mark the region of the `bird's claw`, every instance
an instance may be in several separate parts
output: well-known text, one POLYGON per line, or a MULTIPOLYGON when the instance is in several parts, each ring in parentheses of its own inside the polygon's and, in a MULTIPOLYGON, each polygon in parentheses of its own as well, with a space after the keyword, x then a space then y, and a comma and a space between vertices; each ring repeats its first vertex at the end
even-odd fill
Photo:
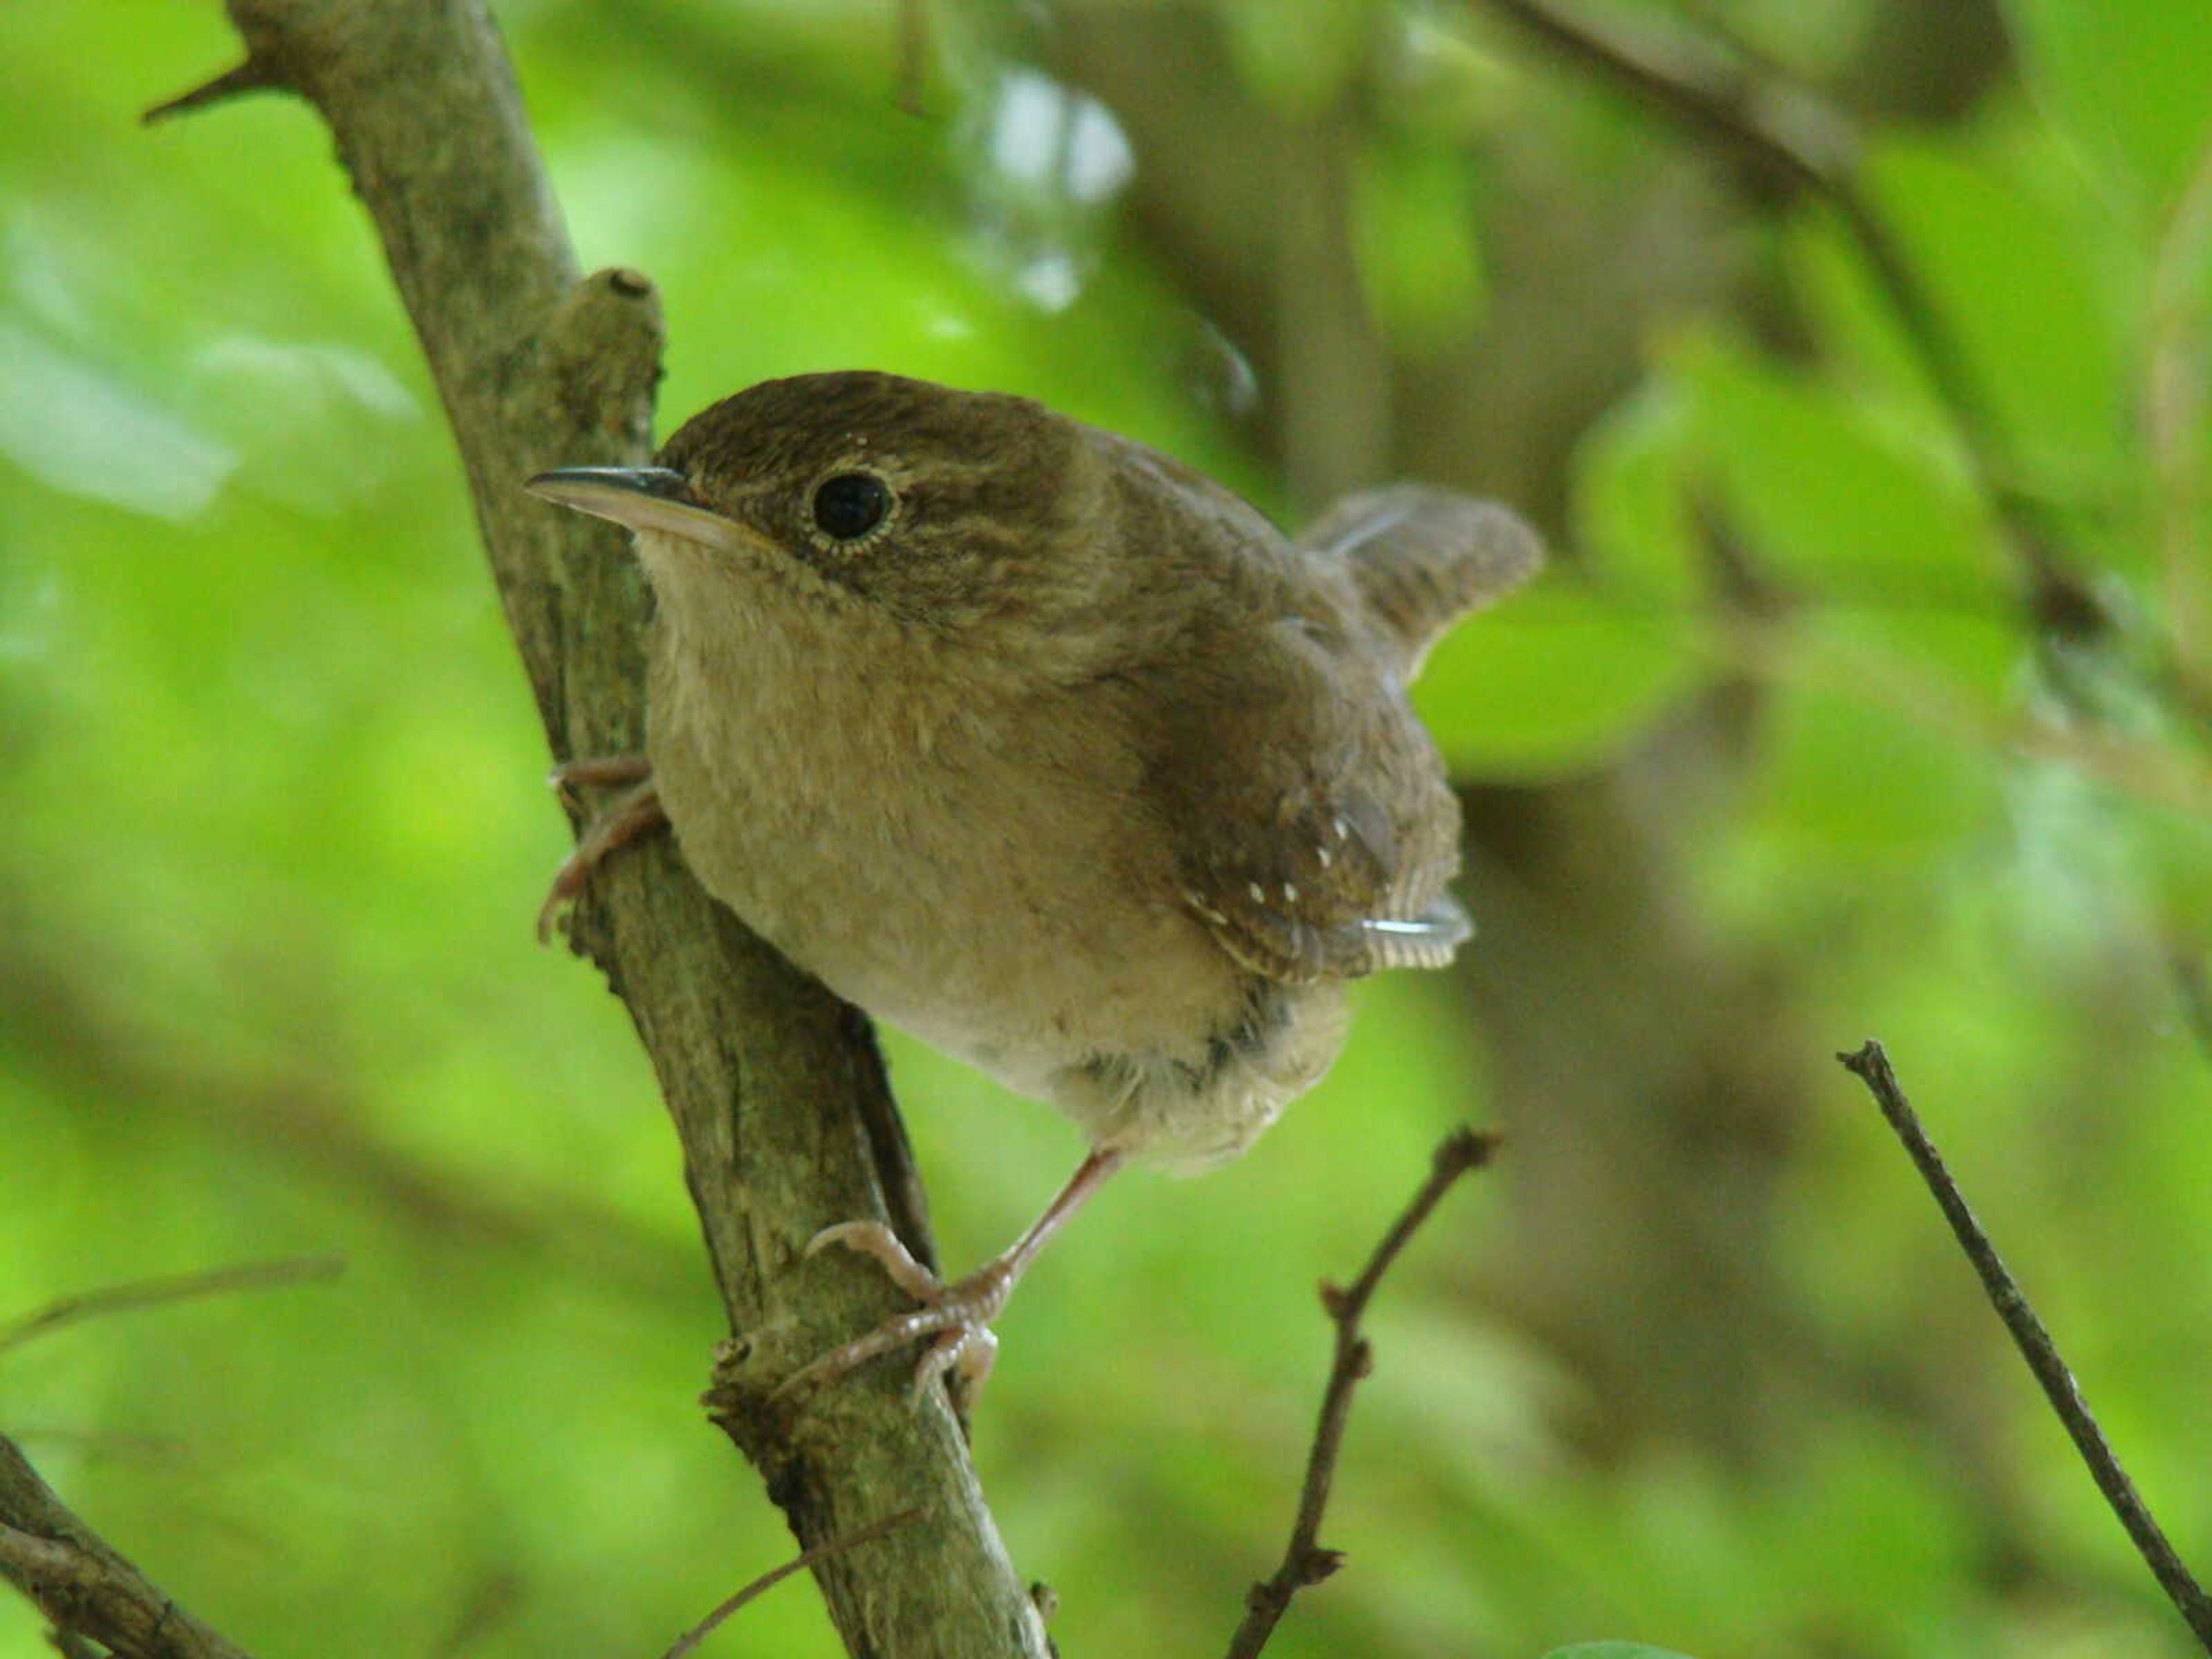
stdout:
POLYGON ((535 920, 538 942, 549 943, 558 911, 580 894, 598 865, 617 849, 667 823, 652 776, 649 763, 641 755, 573 759, 555 768, 549 775, 548 785, 572 802, 579 787, 622 786, 623 791, 586 823, 573 850, 557 867, 535 920))
POLYGON ((941 1333, 925 1350, 916 1365, 910 1396, 918 1404, 932 1385, 949 1372, 951 1376, 951 1388, 957 1409, 964 1414, 971 1413, 995 1364, 999 1344, 995 1334, 988 1325, 971 1323, 954 1327, 941 1333))
POLYGON ((947 1284, 915 1258, 890 1229, 878 1222, 857 1220, 826 1228, 811 1240, 803 1253, 809 1257, 836 1243, 875 1259, 890 1279, 922 1305, 821 1355, 795 1373, 775 1390, 779 1397, 840 1378, 869 1361, 927 1336, 929 1340, 915 1365, 912 1392, 917 1400, 949 1372, 956 1402, 965 1411, 978 1398, 995 1361, 998 1342, 989 1326, 1010 1296, 1017 1273, 1006 1258, 998 1258, 966 1279, 947 1284))
POLYGON ((802 1256, 811 1259, 830 1246, 840 1244, 877 1261, 894 1283, 920 1303, 933 1303, 945 1288, 937 1275, 912 1255, 894 1231, 882 1222, 864 1220, 838 1224, 820 1231, 806 1243, 802 1256))

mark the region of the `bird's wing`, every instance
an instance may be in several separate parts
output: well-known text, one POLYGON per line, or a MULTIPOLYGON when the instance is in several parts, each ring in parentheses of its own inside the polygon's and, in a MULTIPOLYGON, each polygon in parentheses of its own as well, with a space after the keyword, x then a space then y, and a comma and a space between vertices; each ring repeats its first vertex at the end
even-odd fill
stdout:
POLYGON ((1501 505, 1422 485, 1401 483, 1347 498, 1328 509, 1292 544, 1317 561, 1339 564, 1358 589, 1376 626, 1395 645, 1395 665, 1401 681, 1410 684, 1431 644, 1461 615, 1501 598, 1537 571, 1544 558, 1540 539, 1517 515, 1501 505))
POLYGON ((1254 629, 1164 669, 1171 710, 1146 787, 1174 838, 1181 899, 1225 951, 1248 969, 1288 985, 1356 976, 1390 967, 1443 967, 1472 929, 1444 885, 1456 868, 1459 816, 1432 746, 1406 705, 1395 678, 1373 663, 1371 642, 1355 651, 1325 626, 1295 617, 1254 629))

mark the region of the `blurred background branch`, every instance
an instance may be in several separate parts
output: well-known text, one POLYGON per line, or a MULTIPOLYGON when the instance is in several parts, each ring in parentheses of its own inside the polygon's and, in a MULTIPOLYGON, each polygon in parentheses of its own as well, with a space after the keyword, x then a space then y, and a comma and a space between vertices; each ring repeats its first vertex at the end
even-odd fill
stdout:
POLYGON ((12 1347, 79 1321, 106 1314, 249 1289, 260 1289, 333 1279, 342 1273, 343 1263, 337 1258, 324 1257, 252 1263, 107 1286, 56 1299, 27 1315, 0 1324, 0 1357, 12 1347))

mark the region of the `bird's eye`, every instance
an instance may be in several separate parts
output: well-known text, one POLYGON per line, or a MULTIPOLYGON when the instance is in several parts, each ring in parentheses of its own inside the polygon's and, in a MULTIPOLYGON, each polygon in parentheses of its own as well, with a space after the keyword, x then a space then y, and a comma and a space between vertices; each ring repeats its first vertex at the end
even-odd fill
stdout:
POLYGON ((890 507, 890 493, 884 482, 871 473, 854 472, 836 475, 823 481, 813 493, 811 508, 814 523, 822 532, 838 541, 851 541, 864 537, 883 522, 890 507))

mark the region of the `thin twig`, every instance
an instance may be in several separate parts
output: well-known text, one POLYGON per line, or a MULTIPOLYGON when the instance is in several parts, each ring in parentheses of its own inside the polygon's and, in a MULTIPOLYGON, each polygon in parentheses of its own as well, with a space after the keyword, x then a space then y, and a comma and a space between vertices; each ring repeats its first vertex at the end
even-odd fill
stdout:
POLYGON ((0 1355, 33 1339, 70 1324, 106 1315, 190 1299, 334 1279, 344 1271, 343 1259, 326 1255, 244 1264, 194 1273, 145 1279, 60 1298, 0 1328, 0 1355))
POLYGON ((1856 175, 1863 144, 1855 122, 1812 90, 1768 69, 1749 91, 1713 86, 1641 46, 1631 47, 1542 0, 1487 0, 1487 3, 1552 47, 1591 67, 1668 115, 1826 202, 1850 234, 1923 360, 1937 395, 1950 413, 1975 482, 2007 529, 2006 541, 2028 581, 2028 600, 2038 620, 2063 633, 2102 632, 2110 620, 2094 595, 2054 556, 2055 537, 2039 503, 2018 489, 1990 399, 1960 343, 1902 252, 1856 175), (1787 125, 1771 112, 1788 112, 1787 125))
POLYGON ((667 1650, 663 1659, 681 1659, 692 1652, 715 1628, 750 1601, 782 1580, 823 1560, 888 1534, 916 1522, 923 1511, 918 1507, 902 1510, 816 1547, 753 1580, 724 1601, 667 1650))
POLYGON ((2158 1581, 2208 1653, 2212 1653, 2212 1603, 2167 1540, 2112 1452, 2056 1345, 1974 1217, 1899 1086, 1880 1042, 1869 1040, 1858 1052, 1837 1055, 1840 1062, 1864 1082, 1939 1205, 1991 1302, 2104 1496, 2158 1581))
POLYGON ((1307 1464, 1296 1518, 1283 1561, 1271 1578, 1255 1584, 1247 1595, 1247 1612, 1228 1648, 1228 1659, 1252 1659, 1261 1652, 1297 1591, 1332 1576, 1344 1563, 1341 1553, 1316 1546, 1356 1384, 1372 1371, 1372 1348, 1359 1329, 1366 1308, 1385 1273, 1449 1188, 1462 1176, 1489 1163, 1499 1143, 1498 1137, 1462 1127, 1437 1147, 1428 1177, 1381 1241, 1360 1274, 1348 1289, 1325 1282, 1321 1288, 1322 1304, 1334 1325, 1334 1359, 1307 1464))
POLYGON ((151 125, 170 118, 254 92, 280 88, 283 83, 275 64, 264 57, 250 56, 233 68, 191 89, 145 110, 141 117, 142 125, 151 125))

